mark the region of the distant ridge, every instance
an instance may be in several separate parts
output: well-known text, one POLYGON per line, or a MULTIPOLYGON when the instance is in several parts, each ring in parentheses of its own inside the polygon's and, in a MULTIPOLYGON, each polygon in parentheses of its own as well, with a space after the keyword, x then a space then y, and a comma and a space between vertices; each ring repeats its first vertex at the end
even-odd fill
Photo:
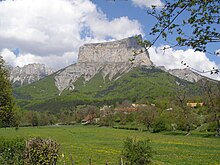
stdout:
POLYGON ((39 80, 55 72, 55 70, 47 67, 43 64, 33 63, 35 64, 29 64, 22 67, 16 66, 18 67, 14 67, 8 66, 9 70, 10 77, 10 81, 11 81, 13 86, 16 87, 25 85, 30 84, 39 80))

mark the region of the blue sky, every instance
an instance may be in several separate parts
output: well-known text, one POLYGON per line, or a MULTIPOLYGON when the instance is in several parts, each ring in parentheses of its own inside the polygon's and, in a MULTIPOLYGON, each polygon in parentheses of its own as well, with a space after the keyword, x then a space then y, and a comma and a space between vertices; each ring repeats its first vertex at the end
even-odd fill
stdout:
MULTIPOLYGON (((104 1, 96 0, 92 0, 106 15, 109 20, 113 19, 116 17, 126 16, 130 18, 130 19, 134 19, 138 20, 141 24, 144 32, 144 39, 152 41, 156 37, 149 34, 153 25, 157 23, 156 19, 149 15, 148 15, 146 11, 151 9, 143 6, 134 5, 134 2, 130 1, 118 0, 119 1, 103 0, 104 1)), ((207 51, 206 56, 212 61, 219 65, 220 65, 220 57, 215 55, 215 51, 220 49, 220 44, 218 43, 212 43, 207 45, 207 51)), ((168 43, 166 42, 160 37, 157 41, 154 46, 158 47, 163 45, 167 45, 168 43)), ((175 38, 178 36, 174 34, 174 35, 169 36, 169 41, 175 43, 175 38)), ((181 16, 180 14, 180 19, 185 18, 189 16, 187 12, 183 12, 181 16)), ((185 51, 190 48, 188 47, 178 47, 174 49, 186 50, 185 51)), ((190 31, 190 27, 186 27, 185 31, 190 31)), ((216 29, 220 29, 220 25, 216 25, 216 29)), ((206 68, 202 69, 202 68, 200 70, 207 70, 210 68, 206 68)), ((164 3, 164 0, 160 2, 164 3)))
MULTIPOLYGON (((92 0, 106 15, 109 20, 113 19, 116 17, 127 16, 131 19, 135 19, 139 21, 141 23, 145 36, 144 34, 144 39, 152 41, 155 37, 149 34, 154 24, 156 24, 156 19, 149 15, 145 12, 151 8, 141 7, 133 4, 131 0, 125 1, 127 0, 120 0, 116 1, 108 0, 92 0)), ((216 61, 214 62, 220 63, 220 58, 215 55, 213 55, 216 50, 220 49, 220 44, 218 43, 212 43, 207 46, 207 52, 211 52, 206 54, 210 59, 216 61), (210 53, 213 53, 212 56, 210 53)), ((168 44, 161 38, 159 38, 157 42, 156 41, 155 46, 159 46, 168 44)), ((187 12, 183 12, 180 16, 181 20, 182 18, 186 18, 188 17, 188 13, 187 12)), ((170 42, 174 42, 177 35, 172 35, 171 34, 170 39, 174 40, 170 42)), ((216 26, 215 25, 216 29, 220 29, 220 25, 216 26)), ((186 47, 182 47, 180 48, 185 50, 188 48, 186 47)), ((184 30, 187 31, 188 29, 184 30)), ((163 2, 165 1, 160 1, 163 2)))
MULTIPOLYGON (((150 29, 157 21, 151 16, 147 15, 146 11, 152 4, 162 6, 164 0, 118 0, 114 1, 110 0, 15 0, 6 0, 0 2, 0 54, 8 64, 15 66, 23 66, 32 63, 43 63, 48 66, 58 69, 65 67, 72 64, 77 61, 79 47, 86 43, 99 42, 104 42, 110 40, 116 40, 140 34, 144 35, 144 39, 152 40, 155 36, 149 36, 150 29)), ((185 61, 191 66, 199 70, 207 70, 213 67, 220 68, 220 57, 199 52, 195 52, 191 49, 186 47, 180 47, 162 51, 163 47, 168 44, 160 38, 153 47, 149 51, 151 59, 155 65, 164 66, 168 69, 183 68, 181 61, 185 61)), ((212 52, 220 48, 219 43, 217 44, 208 46, 208 50, 212 52)), ((215 75, 210 78, 220 79, 220 75, 215 75)), ((175 34, 171 40, 176 38, 175 34)), ((186 13, 181 16, 185 17, 186 13)))
POLYGON ((147 8, 141 8, 137 6, 136 6, 130 1, 120 0, 116 1, 106 0, 92 0, 98 7, 99 8, 106 14, 107 18, 111 20, 118 17, 126 16, 132 19, 138 20, 141 24, 146 36, 145 35, 145 39, 153 39, 151 35, 150 37, 148 34, 153 24, 156 23, 156 20, 150 16, 148 16, 146 12, 147 8))

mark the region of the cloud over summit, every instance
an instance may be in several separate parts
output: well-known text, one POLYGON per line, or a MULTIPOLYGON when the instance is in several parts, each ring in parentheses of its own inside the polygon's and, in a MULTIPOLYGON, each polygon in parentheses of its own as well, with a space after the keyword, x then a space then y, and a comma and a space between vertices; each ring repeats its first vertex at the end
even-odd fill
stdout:
MULTIPOLYGON (((136 20, 132 20, 127 17, 114 18, 113 20, 109 20, 103 12, 94 4, 88 0, 15 0, 17 1, 8 0, 0 2, 0 13, 1 17, 0 24, 0 50, 3 57, 5 57, 3 49, 9 49, 7 50, 18 48, 21 52, 23 59, 32 63, 30 59, 30 53, 34 58, 36 63, 44 60, 38 60, 49 56, 54 65, 53 67, 60 67, 62 66, 57 66, 55 57, 66 60, 66 54, 72 53, 72 60, 68 59, 68 64, 71 64, 75 58, 76 59, 79 46, 86 42, 94 42, 105 41, 106 38, 119 39, 141 33, 143 34, 140 23, 136 20)), ((17 58, 9 58, 16 60, 10 63, 22 65, 27 63, 16 62, 17 58)))

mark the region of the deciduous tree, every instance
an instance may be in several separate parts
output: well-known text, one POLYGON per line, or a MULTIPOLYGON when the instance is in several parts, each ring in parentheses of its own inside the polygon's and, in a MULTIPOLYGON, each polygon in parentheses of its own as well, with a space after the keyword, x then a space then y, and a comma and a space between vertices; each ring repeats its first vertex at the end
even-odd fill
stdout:
POLYGON ((188 88, 184 87, 178 87, 174 89, 176 92, 175 99, 178 111, 177 116, 177 120, 178 118, 179 123, 183 123, 183 126, 186 131, 186 135, 190 135, 191 133, 192 126, 194 121, 195 121, 194 114, 193 116, 192 109, 186 105, 189 100, 189 92, 188 88))
POLYGON ((0 126, 6 127, 10 126, 14 126, 18 124, 17 122, 16 109, 15 103, 12 94, 12 90, 10 82, 8 77, 8 73, 4 65, 4 60, 3 60, 0 55, 0 126))
POLYGON ((220 82, 216 82, 216 83, 214 86, 211 82, 204 80, 201 83, 202 87, 204 91, 207 104, 209 111, 209 116, 211 117, 212 121, 216 123, 216 136, 220 137, 220 82))

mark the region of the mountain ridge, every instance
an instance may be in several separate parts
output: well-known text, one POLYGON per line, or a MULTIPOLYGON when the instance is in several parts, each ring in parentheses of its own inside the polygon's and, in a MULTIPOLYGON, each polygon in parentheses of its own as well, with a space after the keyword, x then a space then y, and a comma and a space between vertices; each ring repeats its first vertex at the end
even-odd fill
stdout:
POLYGON ((18 100, 18 104, 24 109, 40 111, 48 111, 57 112, 63 109, 68 108, 79 105, 86 104, 93 104, 101 106, 107 104, 113 104, 125 100, 130 100, 133 102, 154 102, 160 98, 164 99, 173 97, 174 93, 175 93, 174 89, 184 87, 191 88, 192 95, 198 93, 197 86, 196 84, 178 78, 158 68, 154 67, 151 68, 143 66, 133 68, 127 74, 122 74, 120 78, 116 80, 112 81, 104 81, 102 77, 101 73, 96 74, 92 79, 85 83, 83 77, 79 78, 74 84, 76 88, 73 90, 65 89, 61 94, 54 84, 54 80, 55 74, 50 75, 50 76, 33 83, 29 85, 17 88, 14 89, 14 94, 18 100))
POLYGON ((35 63, 33 64, 29 64, 22 67, 16 66, 17 67, 7 66, 7 67, 9 71, 9 78, 13 86, 13 87, 17 87, 25 85, 30 84, 39 80, 55 72, 55 70, 51 68, 46 67, 44 64, 35 63))
MULTIPOLYGON (((116 75, 122 75, 123 73, 127 73, 133 68, 139 66, 146 66, 150 67, 154 66, 153 62, 150 60, 149 53, 140 46, 137 42, 137 37, 129 37, 121 40, 101 43, 93 43, 85 44, 79 48, 79 53, 78 60, 76 63, 66 67, 56 72, 54 69, 48 68, 42 64, 31 64, 21 67, 9 68, 10 74, 10 79, 14 87, 19 86, 26 85, 32 83, 41 79, 53 73, 56 73, 55 80, 55 84, 61 94, 64 89, 74 90, 74 82, 83 75, 84 80, 83 84, 87 82, 94 76, 101 71, 103 79, 115 80, 121 77, 116 75), (134 61, 130 62, 132 58, 134 61), (137 56, 134 55, 138 52, 137 56)), ((204 77, 190 70, 186 69, 173 69, 167 70, 163 67, 158 67, 161 69, 175 76, 188 81, 193 82, 197 82, 204 77)), ((141 35, 138 35, 139 39, 142 39, 141 35)))
MULTIPOLYGON (((200 96, 201 92, 198 82, 204 77, 199 78, 195 77, 193 72, 186 70, 178 70, 173 72, 173 75, 163 67, 156 67, 151 61, 147 51, 143 51, 142 47, 138 45, 135 37, 131 37, 129 38, 112 42, 105 43, 87 44, 81 47, 79 53, 79 58, 78 62, 60 70, 40 80, 29 85, 17 88, 14 88, 14 94, 18 100, 18 104, 24 109, 40 111, 50 111, 57 112, 63 109, 84 104, 95 104, 97 105, 112 104, 119 101, 126 100, 130 100, 133 102, 155 102, 158 100, 172 98, 176 94, 174 89, 186 87, 190 89, 190 94, 200 96), (134 58, 134 51, 141 52, 131 64, 130 58, 134 58), (179 74, 180 72, 182 76, 174 76, 174 74, 179 74), (187 75, 186 79, 184 80, 184 75, 187 75), (102 45, 107 46, 107 49, 102 45), (191 73, 193 76, 189 77, 191 73), (186 72, 187 74, 181 73, 186 72)), ((199 76, 196 73, 195 76, 199 76)))

